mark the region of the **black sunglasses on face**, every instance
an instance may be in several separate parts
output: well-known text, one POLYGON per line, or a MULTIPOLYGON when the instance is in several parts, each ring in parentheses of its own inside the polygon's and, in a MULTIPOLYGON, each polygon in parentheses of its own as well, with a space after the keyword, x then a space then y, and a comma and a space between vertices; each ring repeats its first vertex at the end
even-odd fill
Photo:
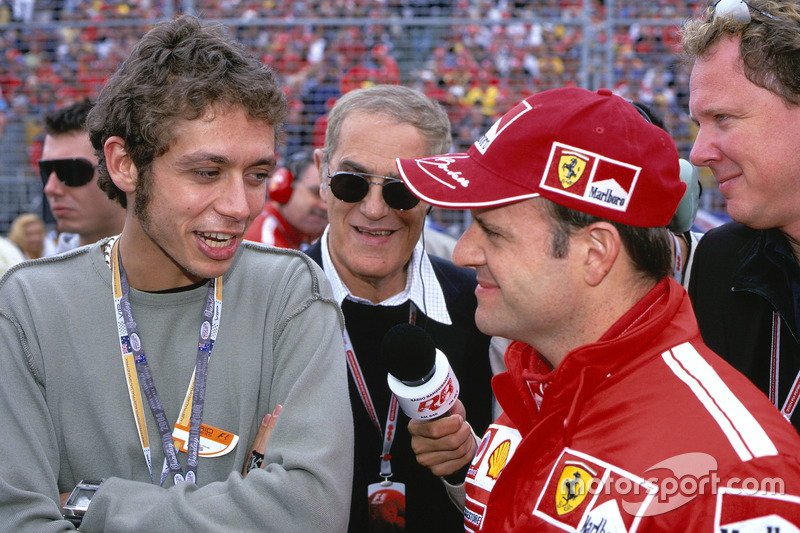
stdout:
POLYGON ((373 184, 381 186, 383 199, 390 208, 401 211, 411 209, 419 203, 419 199, 411 193, 401 180, 377 175, 349 172, 338 172, 332 175, 328 173, 331 190, 335 197, 345 202, 355 203, 364 199, 368 193, 370 185, 373 184), (385 182, 370 181, 369 178, 382 178, 385 182))
POLYGON ((69 187, 80 187, 90 182, 93 178, 96 166, 88 160, 84 158, 70 158, 64 159, 38 160, 40 175, 43 185, 46 185, 51 174, 55 173, 58 179, 65 185, 69 187))

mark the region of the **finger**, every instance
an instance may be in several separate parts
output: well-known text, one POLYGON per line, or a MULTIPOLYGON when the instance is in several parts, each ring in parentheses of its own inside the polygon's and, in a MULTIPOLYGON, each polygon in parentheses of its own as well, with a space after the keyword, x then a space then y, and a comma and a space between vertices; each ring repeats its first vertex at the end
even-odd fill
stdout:
POLYGON ((246 476, 249 471, 255 468, 260 468, 263 462, 267 436, 265 432, 272 414, 267 414, 262 420, 256 436, 247 456, 247 459, 243 467, 242 476, 246 476))
POLYGON ((474 458, 477 447, 472 439, 455 449, 447 451, 437 451, 418 455, 417 460, 421 465, 426 466, 436 475, 441 476, 446 476, 458 471, 467 465, 471 463, 474 458))
POLYGON ((457 398, 454 404, 449 411, 451 415, 459 415, 462 419, 466 419, 466 415, 465 408, 462 402, 457 398))
POLYGON ((428 439, 440 439, 448 435, 457 433, 464 423, 464 418, 460 415, 454 415, 433 420, 423 421, 413 419, 409 421, 408 428, 409 433, 413 436, 417 436, 428 439))
POLYGON ((439 439, 426 439, 416 436, 412 437, 412 446, 419 464, 428 468, 436 475, 443 476, 449 475, 459 470, 471 462, 477 450, 477 445, 469 424, 464 424, 457 433, 445 436, 439 439))
POLYGON ((418 455, 417 460, 419 464, 430 469, 433 474, 437 476, 448 476, 463 469, 467 465, 471 463, 474 455, 464 450, 460 449, 449 452, 435 452, 418 455))
POLYGON ((264 456, 268 439, 274 427, 283 405, 279 404, 274 410, 263 418, 258 430, 257 434, 251 447, 248 454, 248 460, 244 466, 242 474, 246 476, 247 472, 254 468, 264 468, 264 456))
POLYGON ((254 450, 262 454, 265 453, 267 441, 273 429, 282 408, 282 404, 275 407, 272 413, 265 415, 265 416, 260 425, 253 445, 251 449, 251 453, 254 450))
POLYGON ((267 414, 262 420, 250 451, 256 451, 262 454, 264 453, 269 434, 268 433, 269 423, 271 422, 272 414, 267 414))
POLYGON ((421 421, 412 419, 408 425, 409 434, 432 439, 438 439, 450 434, 457 432, 465 424, 466 416, 465 409, 461 400, 457 400, 449 411, 447 416, 432 420, 421 421))
POLYGON ((261 453, 265 453, 266 445, 268 439, 275 426, 282 408, 282 404, 278 404, 270 415, 266 415, 270 418, 265 417, 264 421, 262 421, 262 425, 259 429, 259 434, 256 440, 259 441, 259 436, 263 437, 263 443, 259 442, 260 446, 259 450, 261 453))

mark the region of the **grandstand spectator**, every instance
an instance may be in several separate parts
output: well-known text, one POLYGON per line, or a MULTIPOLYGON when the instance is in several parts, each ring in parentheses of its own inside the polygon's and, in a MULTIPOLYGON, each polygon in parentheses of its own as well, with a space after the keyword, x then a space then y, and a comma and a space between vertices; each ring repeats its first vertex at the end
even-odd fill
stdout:
POLYGON ((10 0, 12 7, 12 16, 15 21, 29 24, 33 21, 35 4, 35 0, 10 0))
POLYGON ((460 122, 455 124, 453 128, 456 133, 454 144, 459 147, 465 150, 491 126, 494 121, 492 116, 485 114, 483 105, 481 101, 476 101, 468 106, 468 111, 460 122))
POLYGON ((462 103, 472 109, 477 103, 482 113, 491 119, 497 115, 498 101, 500 98, 499 79, 490 75, 486 70, 481 69, 462 99, 462 103))
POLYGON ((399 66, 395 58, 391 55, 389 47, 383 43, 379 43, 374 46, 371 53, 371 57, 376 66, 376 71, 373 77, 373 82, 377 84, 401 84, 401 75, 399 66))
POLYGON ((284 139, 281 146, 281 153, 286 154, 294 154, 300 152, 306 147, 311 145, 311 133, 304 119, 304 104, 298 98, 290 97, 289 102, 289 113, 284 128, 284 139))
POLYGON ((320 117, 326 114, 328 110, 328 103, 333 99, 337 98, 341 95, 339 75, 331 63, 323 62, 311 66, 309 69, 309 74, 304 85, 301 90, 300 96, 304 105, 305 119, 308 124, 312 124, 320 117))
POLYGON ((18 93, 11 98, 9 109, 4 114, 2 135, 0 139, 0 169, 5 176, 26 176, 30 174, 30 169, 26 149, 29 143, 29 127, 31 123, 31 107, 28 99, 23 93, 18 93))

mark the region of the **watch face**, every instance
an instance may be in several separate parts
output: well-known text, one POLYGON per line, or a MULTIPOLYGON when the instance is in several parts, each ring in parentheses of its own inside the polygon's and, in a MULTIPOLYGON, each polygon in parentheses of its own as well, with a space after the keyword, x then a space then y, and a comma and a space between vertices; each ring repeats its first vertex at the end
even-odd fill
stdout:
POLYGON ((81 488, 76 490, 75 489, 66 503, 66 505, 83 509, 87 508, 95 491, 94 489, 89 489, 81 488))
POLYGON ((253 469, 260 468, 264 461, 264 455, 257 452, 253 450, 249 459, 247 467, 247 472, 253 469))

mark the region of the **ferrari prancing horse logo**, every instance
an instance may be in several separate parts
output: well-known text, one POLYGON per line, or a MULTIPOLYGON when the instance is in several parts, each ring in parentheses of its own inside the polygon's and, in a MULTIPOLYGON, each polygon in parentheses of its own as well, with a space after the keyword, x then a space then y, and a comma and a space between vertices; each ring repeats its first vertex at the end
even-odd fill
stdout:
POLYGON ((560 183, 566 189, 575 184, 581 177, 586 167, 588 159, 585 155, 575 152, 564 150, 559 160, 558 172, 560 183))
POLYGON ((558 482, 558 487, 556 493, 556 504, 557 514, 562 515, 568 513, 578 507, 583 501, 588 493, 589 488, 594 476, 589 472, 583 468, 573 465, 566 465, 562 473, 558 482))

